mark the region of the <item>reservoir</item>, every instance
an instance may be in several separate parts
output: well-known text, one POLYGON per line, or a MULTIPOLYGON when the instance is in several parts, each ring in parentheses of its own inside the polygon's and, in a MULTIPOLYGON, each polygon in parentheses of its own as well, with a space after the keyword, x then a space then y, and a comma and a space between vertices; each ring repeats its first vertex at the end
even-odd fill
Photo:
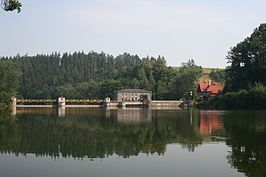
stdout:
POLYGON ((266 173, 266 111, 219 111, 197 110, 157 110, 133 108, 120 109, 80 108, 67 108, 63 110, 51 108, 25 108, 17 110, 15 115, 11 115, 10 112, 0 111, 0 176, 7 177, 96 177, 212 177, 263 177, 266 173))

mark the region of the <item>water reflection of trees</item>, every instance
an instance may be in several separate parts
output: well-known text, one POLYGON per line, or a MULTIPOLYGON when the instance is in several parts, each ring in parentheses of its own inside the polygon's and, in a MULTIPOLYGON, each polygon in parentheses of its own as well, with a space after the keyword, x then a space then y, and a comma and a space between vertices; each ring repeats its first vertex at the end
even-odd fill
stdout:
POLYGON ((57 110, 46 110, 19 112, 16 118, 11 116, 8 112, 0 111, 0 152, 20 154, 34 153, 38 156, 46 155, 47 156, 57 157, 61 155, 65 157, 71 156, 77 158, 103 158, 115 154, 125 157, 133 156, 142 153, 152 154, 153 153, 163 154, 166 150, 166 145, 170 143, 178 143, 188 150, 192 151, 205 140, 213 141, 212 136, 228 136, 226 143, 231 147, 231 151, 228 156, 228 162, 234 167, 243 172, 249 177, 263 177, 266 173, 266 143, 265 139, 266 135, 266 112, 260 111, 256 112, 252 111, 240 112, 228 112, 223 115, 219 112, 197 111, 190 112, 164 111, 157 111, 141 110, 134 112, 127 110, 128 114, 125 112, 120 113, 112 110, 103 111, 98 109, 92 110, 80 109, 66 109, 66 117, 57 118, 57 110), (129 122, 125 118, 132 118, 129 122), (135 120, 133 115, 138 116, 135 120))
POLYGON ((266 112, 260 111, 256 112, 252 111, 240 112, 234 112, 226 115, 224 121, 226 131, 230 137, 227 141, 227 143, 232 149, 230 153, 227 158, 228 158, 229 163, 240 171, 245 173, 249 177, 264 177, 266 173, 266 140, 265 142, 266 134, 266 112))
POLYGON ((47 155, 55 157, 62 155, 64 158, 70 156, 80 158, 87 157, 94 158, 98 157, 103 158, 115 154, 125 157, 133 156, 142 153, 152 154, 153 153, 163 154, 166 150, 166 145, 170 143, 178 143, 191 152, 203 141, 203 136, 199 133, 200 123, 200 118, 201 114, 198 112, 193 112, 193 120, 190 119, 191 112, 165 111, 161 111, 141 110, 122 112, 111 110, 104 111, 97 109, 93 110, 77 109, 66 109, 66 116, 63 118, 58 118, 54 110, 50 113, 39 111, 36 113, 29 111, 25 113, 21 112, 17 115, 17 122, 13 119, 9 119, 5 114, 1 120, 1 135, 0 151, 4 152, 23 153, 21 154, 33 153, 37 155, 47 155), (127 117, 131 118, 133 114, 138 117, 129 121, 124 121, 127 117), (2 129, 7 130, 2 132, 2 129))
POLYGON ((16 142, 20 141, 18 134, 18 126, 15 121, 13 117, 11 117, 9 112, 4 110, 0 110, 0 150, 3 152, 10 152, 12 148, 16 143, 16 142))

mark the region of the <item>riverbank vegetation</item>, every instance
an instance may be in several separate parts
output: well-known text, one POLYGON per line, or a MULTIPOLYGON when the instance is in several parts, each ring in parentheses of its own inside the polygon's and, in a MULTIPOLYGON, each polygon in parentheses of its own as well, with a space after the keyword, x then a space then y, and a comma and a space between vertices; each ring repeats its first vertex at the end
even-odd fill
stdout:
POLYGON ((216 97, 208 101, 200 103, 198 106, 199 108, 208 109, 244 109, 248 108, 253 109, 261 109, 266 108, 266 87, 262 84, 255 84, 255 86, 253 86, 247 89, 242 89, 238 91, 230 91, 216 97))

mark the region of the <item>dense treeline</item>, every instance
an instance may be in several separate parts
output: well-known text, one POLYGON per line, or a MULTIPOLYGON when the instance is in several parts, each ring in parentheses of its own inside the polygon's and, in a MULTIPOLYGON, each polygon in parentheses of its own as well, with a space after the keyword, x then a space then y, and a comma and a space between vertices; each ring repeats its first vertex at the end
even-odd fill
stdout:
POLYGON ((20 79, 20 77, 21 73, 16 69, 11 61, 7 60, 0 60, 0 107, 6 106, 9 103, 11 96, 16 95, 18 90, 20 79))
POLYGON ((195 80, 202 74, 202 69, 191 60, 184 64, 178 69, 166 66, 166 60, 160 56, 156 58, 152 57, 148 57, 140 59, 137 55, 132 55, 125 53, 116 57, 102 53, 91 52, 87 54, 80 52, 76 52, 72 54, 65 53, 61 56, 58 52, 50 55, 24 56, 18 56, 10 58, 2 58, 2 61, 9 61, 13 63, 17 70, 21 72, 21 83, 18 92, 19 97, 30 98, 56 98, 62 95, 68 98, 101 98, 110 97, 113 99, 117 90, 125 88, 143 88, 154 92, 156 99, 179 99, 188 95, 189 91, 196 89, 195 80))

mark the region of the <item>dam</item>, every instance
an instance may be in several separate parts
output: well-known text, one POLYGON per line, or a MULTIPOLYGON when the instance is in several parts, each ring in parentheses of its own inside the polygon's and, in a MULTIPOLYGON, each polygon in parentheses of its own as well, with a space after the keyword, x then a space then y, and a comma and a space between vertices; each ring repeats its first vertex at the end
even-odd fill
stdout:
POLYGON ((61 96, 57 99, 17 99, 16 97, 12 97, 11 99, 12 103, 12 110, 13 114, 16 114, 16 109, 19 108, 23 109, 24 108, 40 108, 44 107, 48 108, 52 108, 56 107, 64 109, 67 108, 104 108, 109 109, 130 108, 135 107, 139 108, 158 109, 180 109, 183 102, 182 100, 165 100, 135 101, 124 100, 120 101, 116 100, 112 100, 109 98, 105 98, 104 100, 92 99, 94 100, 86 99, 67 99, 61 96))

